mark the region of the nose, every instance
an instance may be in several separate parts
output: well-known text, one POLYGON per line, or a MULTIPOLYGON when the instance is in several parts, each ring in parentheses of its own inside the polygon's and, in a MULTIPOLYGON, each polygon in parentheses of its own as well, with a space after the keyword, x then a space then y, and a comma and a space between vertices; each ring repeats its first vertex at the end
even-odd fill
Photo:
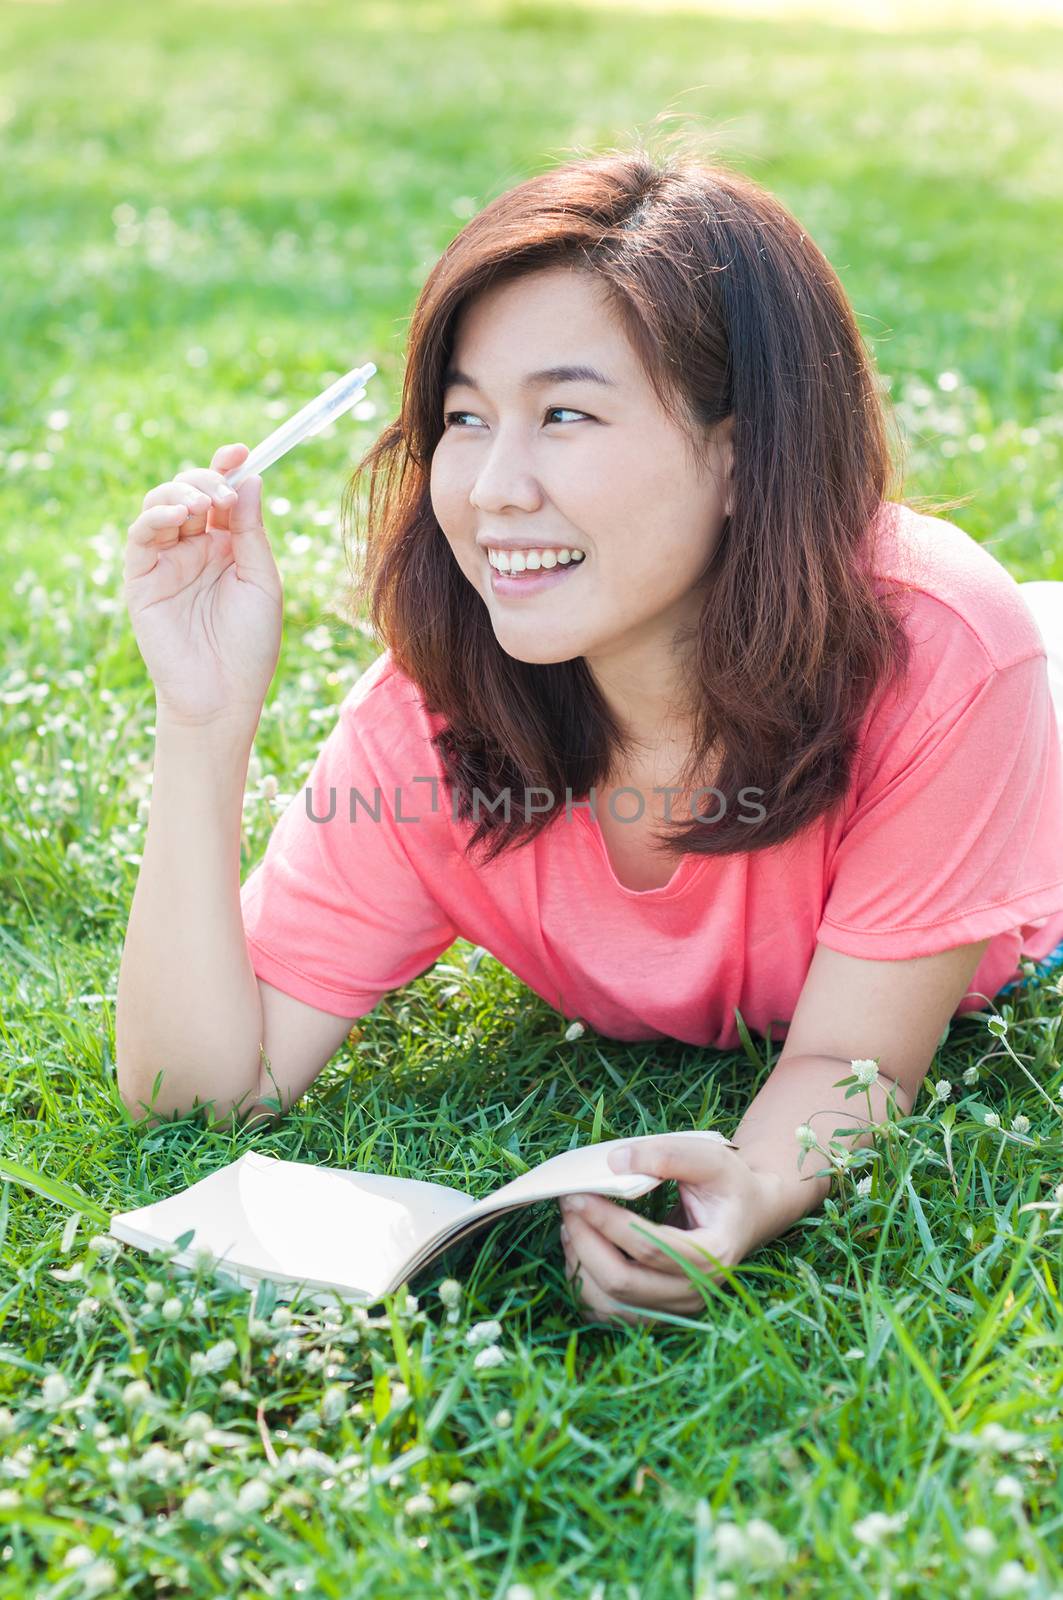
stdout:
POLYGON ((487 454, 470 488, 469 500, 474 509, 487 513, 496 513, 510 507, 530 512, 536 510, 541 503, 541 493, 536 477, 523 457, 519 447, 497 436, 487 454))

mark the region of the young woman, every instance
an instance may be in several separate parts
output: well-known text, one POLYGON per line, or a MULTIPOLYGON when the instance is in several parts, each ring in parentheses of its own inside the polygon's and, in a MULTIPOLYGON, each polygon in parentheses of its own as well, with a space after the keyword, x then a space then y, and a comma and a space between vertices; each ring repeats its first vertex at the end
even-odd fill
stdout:
POLYGON ((950 1018, 979 1007, 1063 939, 1063 769, 1041 631, 1014 578, 967 533, 894 495, 884 400, 838 277, 793 216, 751 180, 688 156, 658 162, 641 148, 568 163, 505 192, 461 230, 428 277, 412 320, 400 414, 371 448, 368 528, 350 615, 365 601, 384 649, 346 697, 307 782, 277 823, 262 862, 239 884, 239 825, 249 753, 280 649, 281 583, 262 522, 260 477, 226 496, 220 476, 247 456, 239 443, 149 492, 128 536, 125 598, 158 701, 151 815, 122 959, 117 1010, 118 1080, 129 1109, 164 1112, 212 1099, 221 1113, 288 1107, 383 995, 425 972, 458 935, 486 947, 551 1005, 617 1039, 669 1038, 736 1048, 739 1019, 783 1049, 727 1146, 659 1137, 638 1148, 638 1169, 679 1181, 675 1221, 636 1234, 630 1212, 596 1195, 565 1204, 564 1252, 591 1315, 632 1320, 703 1305, 660 1241, 704 1269, 707 1252, 731 1265, 821 1203, 830 1180, 810 1178, 794 1131, 809 1123, 823 1145, 855 1116, 838 1085, 856 1058, 878 1063, 872 1108, 909 1110, 950 1018))

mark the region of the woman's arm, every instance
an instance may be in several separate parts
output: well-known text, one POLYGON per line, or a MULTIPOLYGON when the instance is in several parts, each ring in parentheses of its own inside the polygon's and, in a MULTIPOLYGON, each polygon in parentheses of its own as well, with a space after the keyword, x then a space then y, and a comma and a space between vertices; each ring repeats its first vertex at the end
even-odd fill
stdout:
POLYGON ((872 1131, 837 1136, 834 1130, 867 1123, 867 1099, 833 1086, 852 1074, 852 1060, 877 1059, 880 1077, 870 1088, 874 1127, 885 1122, 888 1094, 894 1089, 901 1115, 910 1111, 945 1028, 969 986, 989 940, 905 961, 875 961, 847 956, 818 945, 778 1062, 748 1108, 731 1141, 736 1150, 708 1143, 700 1150, 690 1149, 697 1141, 662 1138, 631 1147, 632 1167, 621 1166, 618 1149, 607 1158, 615 1170, 635 1170, 678 1181, 687 1228, 652 1223, 596 1195, 562 1201, 563 1245, 570 1276, 579 1276, 582 1301, 596 1320, 646 1321, 635 1308, 688 1314, 703 1309, 703 1300, 686 1273, 655 1241, 659 1240, 704 1271, 712 1271, 708 1253, 730 1266, 819 1206, 829 1190, 830 1178, 810 1176, 822 1167, 822 1157, 810 1155, 800 1169, 798 1127, 809 1124, 825 1149, 831 1139, 848 1150, 872 1142, 872 1131))

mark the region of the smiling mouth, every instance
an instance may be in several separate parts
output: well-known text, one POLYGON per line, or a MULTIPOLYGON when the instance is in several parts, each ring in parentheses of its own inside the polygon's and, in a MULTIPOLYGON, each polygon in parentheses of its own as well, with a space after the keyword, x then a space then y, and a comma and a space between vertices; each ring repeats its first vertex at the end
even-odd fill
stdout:
POLYGON ((516 577, 528 572, 550 571, 559 566, 563 567, 579 565, 585 558, 583 552, 573 547, 562 547, 543 549, 530 548, 526 551, 517 550, 504 552, 504 565, 500 553, 493 547, 487 547, 485 553, 489 564, 493 570, 507 576, 516 577), (516 561, 520 566, 512 565, 516 561))

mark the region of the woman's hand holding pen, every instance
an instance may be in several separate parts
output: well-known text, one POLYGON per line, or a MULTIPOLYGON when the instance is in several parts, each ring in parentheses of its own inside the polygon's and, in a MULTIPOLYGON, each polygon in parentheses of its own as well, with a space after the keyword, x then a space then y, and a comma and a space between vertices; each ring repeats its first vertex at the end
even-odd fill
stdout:
POLYGON ((279 657, 282 627, 282 583, 263 524, 260 476, 250 475, 233 491, 222 475, 247 460, 247 446, 237 443, 219 447, 209 468, 190 468, 146 492, 141 513, 129 527, 125 555, 124 595, 137 643, 155 687, 158 711, 173 721, 198 726, 231 721, 256 727, 279 657))
POLYGON ((738 1150, 722 1142, 704 1142, 666 1135, 609 1151, 607 1159, 614 1171, 634 1171, 678 1182, 680 1201, 664 1224, 655 1223, 597 1194, 566 1196, 561 1199, 566 1275, 578 1285, 585 1320, 653 1321, 655 1313, 698 1314, 705 1310, 706 1297, 658 1242, 665 1245, 706 1276, 719 1283, 723 1278, 708 1255, 730 1268, 762 1243, 783 1231, 800 1213, 777 1174, 751 1169, 738 1150))

